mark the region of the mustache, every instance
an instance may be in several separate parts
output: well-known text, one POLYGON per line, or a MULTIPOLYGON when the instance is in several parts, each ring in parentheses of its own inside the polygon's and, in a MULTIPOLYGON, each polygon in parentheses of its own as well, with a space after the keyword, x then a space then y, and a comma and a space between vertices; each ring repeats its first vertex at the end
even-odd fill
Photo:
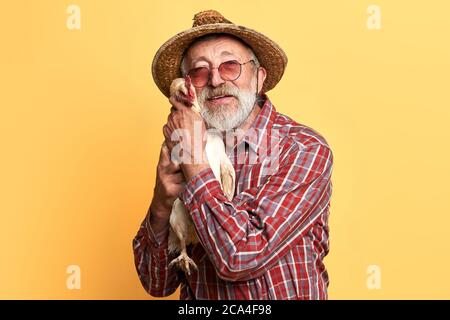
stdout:
POLYGON ((202 100, 206 100, 212 98, 216 96, 225 95, 230 95, 236 97, 240 96, 239 95, 240 91, 238 88, 234 87, 228 87, 224 85, 222 86, 213 88, 209 87, 204 88, 201 94, 201 96, 202 100))

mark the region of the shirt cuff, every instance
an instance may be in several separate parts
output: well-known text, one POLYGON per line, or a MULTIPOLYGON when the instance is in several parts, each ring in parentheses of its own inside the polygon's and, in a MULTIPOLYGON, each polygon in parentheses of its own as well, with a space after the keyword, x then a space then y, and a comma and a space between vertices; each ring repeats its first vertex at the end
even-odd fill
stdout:
POLYGON ((179 194, 179 197, 185 205, 190 211, 195 203, 201 203, 205 201, 208 197, 214 194, 223 192, 219 182, 216 178, 211 168, 207 167, 201 171, 189 180, 186 185, 184 190, 179 194))

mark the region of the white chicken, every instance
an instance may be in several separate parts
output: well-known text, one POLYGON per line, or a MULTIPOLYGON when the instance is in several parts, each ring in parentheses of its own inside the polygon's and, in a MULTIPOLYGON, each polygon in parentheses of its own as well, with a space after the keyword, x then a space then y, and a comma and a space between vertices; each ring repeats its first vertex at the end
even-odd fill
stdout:
MULTIPOLYGON (((173 205, 170 217, 170 223, 168 245, 169 253, 176 253, 180 252, 179 256, 170 262, 169 266, 177 266, 190 276, 191 273, 191 266, 197 271, 197 266, 193 260, 187 255, 186 247, 190 244, 197 244, 199 240, 191 217, 181 200, 177 198, 173 205)), ((223 139, 219 133, 208 131, 205 151, 208 162, 216 178, 219 182, 227 198, 232 200, 234 194, 235 182, 235 172, 232 164, 226 154, 223 139)), ((185 78, 177 78, 171 83, 170 92, 171 96, 175 96, 179 100, 188 102, 194 111, 201 114, 201 108, 198 103, 194 88, 191 83, 189 76, 185 78)))

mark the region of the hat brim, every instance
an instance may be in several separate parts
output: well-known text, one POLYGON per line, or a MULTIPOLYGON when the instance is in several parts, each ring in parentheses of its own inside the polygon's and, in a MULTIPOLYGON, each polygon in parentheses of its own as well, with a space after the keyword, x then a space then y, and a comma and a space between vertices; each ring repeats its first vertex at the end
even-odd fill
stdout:
POLYGON ((274 88, 283 76, 288 60, 286 55, 279 45, 264 35, 252 29, 243 26, 227 23, 215 23, 205 25, 197 26, 177 34, 164 43, 156 53, 152 65, 152 73, 154 81, 162 93, 169 98, 170 94, 170 86, 172 81, 177 78, 181 77, 180 64, 185 51, 195 39, 204 35, 216 33, 224 33, 236 36, 241 39, 251 47, 258 59, 261 66, 267 70, 266 78, 262 90, 264 93, 274 88))

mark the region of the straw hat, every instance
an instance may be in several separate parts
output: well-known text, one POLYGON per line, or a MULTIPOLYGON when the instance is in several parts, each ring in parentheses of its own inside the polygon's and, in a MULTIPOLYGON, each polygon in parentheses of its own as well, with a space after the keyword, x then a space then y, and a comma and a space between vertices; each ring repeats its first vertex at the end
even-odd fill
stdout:
POLYGON ((266 92, 275 87, 282 77, 288 61, 287 56, 278 44, 262 34, 249 28, 235 24, 225 18, 218 12, 214 10, 208 10, 197 13, 193 18, 194 22, 192 28, 179 33, 172 37, 162 45, 155 55, 152 65, 152 74, 155 82, 158 87, 165 96, 169 97, 170 93, 170 84, 176 78, 181 77, 180 66, 183 55, 185 51, 195 39, 204 35, 216 33, 224 33, 233 35, 239 38, 249 45, 253 50, 259 61, 261 66, 267 70, 267 75, 261 92, 266 92))

